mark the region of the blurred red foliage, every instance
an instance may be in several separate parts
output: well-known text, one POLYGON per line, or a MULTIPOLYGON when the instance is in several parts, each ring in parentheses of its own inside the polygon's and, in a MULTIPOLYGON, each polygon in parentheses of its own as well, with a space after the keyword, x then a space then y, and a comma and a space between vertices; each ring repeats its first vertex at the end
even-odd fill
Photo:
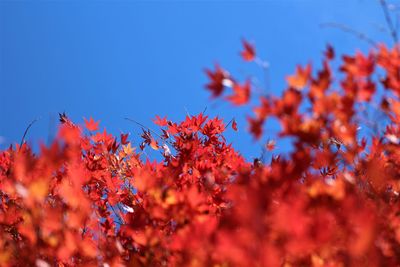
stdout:
MULTIPOLYGON (((61 114, 61 124, 57 140, 49 147, 42 146, 40 153, 34 154, 26 143, 0 152, 0 266, 282 266, 400 266, 400 207, 399 203, 400 181, 400 51, 398 47, 389 50, 383 45, 366 55, 344 56, 335 78, 330 67, 336 53, 329 46, 319 70, 313 71, 311 65, 299 67, 294 75, 288 77, 288 87, 281 96, 262 95, 252 117, 248 118, 251 134, 256 138, 263 138, 265 121, 272 116, 282 124, 279 138, 290 137, 294 139, 294 149, 289 155, 273 156, 270 162, 248 162, 224 140, 223 134, 227 127, 222 120, 201 114, 187 117, 183 122, 177 123, 158 117, 154 120, 162 132, 159 136, 149 129, 143 129, 143 142, 139 149, 132 146, 126 133, 118 137, 98 130, 98 124, 91 117, 84 129, 70 121, 65 114, 61 114), (163 160, 159 162, 144 160, 141 152, 146 146, 161 152, 163 160), (370 121, 363 115, 370 109, 381 114, 388 121, 370 121), (359 130, 360 125, 372 124, 374 131, 359 130)), ((242 85, 218 65, 215 72, 207 71, 210 81, 207 87, 215 97, 222 97, 225 90, 232 89, 234 93, 227 98, 234 105, 249 104, 252 85, 248 80, 242 85)), ((245 49, 242 55, 246 61, 253 61, 255 48, 244 42, 245 49)), ((274 150, 275 141, 269 140, 266 150, 274 150)), ((237 123, 233 120, 232 127, 237 130, 237 123)))

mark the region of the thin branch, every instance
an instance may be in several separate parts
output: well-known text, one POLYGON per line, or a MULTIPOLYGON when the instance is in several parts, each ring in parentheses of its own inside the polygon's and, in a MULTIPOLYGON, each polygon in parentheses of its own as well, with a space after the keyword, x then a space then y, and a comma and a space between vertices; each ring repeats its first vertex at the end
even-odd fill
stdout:
POLYGON ((192 117, 189 112, 187 108, 184 106, 185 111, 187 116, 190 118, 192 117))
POLYGON ((345 25, 339 23, 331 22, 325 22, 327 23, 322 23, 321 22, 320 27, 325 28, 336 28, 341 30, 347 33, 351 34, 356 37, 366 42, 375 47, 377 46, 377 43, 372 39, 365 34, 355 30, 345 25))
POLYGON ((145 129, 149 130, 150 132, 154 134, 162 140, 169 144, 173 146, 173 143, 169 142, 170 141, 166 139, 156 132, 150 128, 133 119, 126 117, 127 118, 123 118, 126 120, 134 123, 140 126, 145 129))
POLYGON ((204 115, 207 110, 208 107, 206 105, 202 113, 204 115))
POLYGON ((126 118, 124 119, 132 122, 148 130, 159 137, 159 138, 163 139, 163 137, 156 132, 150 128, 144 125, 139 122, 138 122, 133 119, 129 118, 126 118))
MULTIPOLYGON (((119 202, 115 205, 117 206, 119 211, 120 211, 119 215, 122 214, 123 214, 122 207, 121 209, 120 202, 119 202)), ((125 222, 122 217, 123 216, 120 216, 122 223, 125 224, 125 222)))
POLYGON ((398 37, 397 33, 396 28, 393 23, 392 19, 390 15, 388 6, 385 0, 379 0, 385 17, 385 19, 390 31, 390 34, 392 38, 396 45, 398 42, 398 37))
POLYGON ((115 215, 118 220, 119 224, 121 225, 125 224, 124 220, 122 218, 119 213, 117 213, 113 206, 110 204, 109 203, 109 208, 110 206, 115 215))
POLYGON ((260 161, 264 164, 268 163, 266 161, 267 150, 264 145, 261 147, 261 150, 260 161))
POLYGON ((25 140, 25 138, 29 130, 33 124, 39 120, 38 118, 35 118, 27 127, 25 130, 25 131, 20 142, 20 146, 19 149, 21 148, 25 140))
POLYGON ((255 61, 256 64, 262 68, 264 73, 265 91, 268 92, 270 91, 270 87, 269 70, 269 62, 261 60, 260 58, 256 58, 255 61))
POLYGON ((226 130, 234 120, 234 118, 232 118, 225 127, 224 130, 226 130))

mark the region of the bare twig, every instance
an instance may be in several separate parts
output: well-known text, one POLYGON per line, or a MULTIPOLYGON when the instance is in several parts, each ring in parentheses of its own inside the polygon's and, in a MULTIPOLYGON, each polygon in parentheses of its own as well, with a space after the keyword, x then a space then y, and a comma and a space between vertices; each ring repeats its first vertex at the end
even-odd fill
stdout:
POLYGON ((224 130, 226 130, 234 120, 234 118, 232 118, 225 127, 224 130))
POLYGON ((21 148, 25 140, 25 138, 29 130, 33 124, 39 120, 39 118, 35 118, 27 127, 25 130, 25 131, 20 142, 20 146, 19 149, 21 148))
POLYGON ((123 118, 126 120, 134 123, 140 126, 145 129, 149 130, 150 132, 154 134, 162 140, 169 144, 173 146, 173 143, 170 142, 155 131, 148 127, 133 119, 129 118, 125 117, 127 118, 123 118))
POLYGON ((264 73, 265 91, 268 92, 269 92, 270 88, 269 71, 269 66, 270 66, 268 62, 266 61, 261 60, 260 58, 256 58, 255 61, 256 64, 262 68, 264 73))
POLYGON ((156 132, 150 128, 133 119, 129 118, 126 118, 124 119, 132 122, 148 130, 159 137, 159 138, 163 139, 162 136, 161 136, 156 132))
POLYGON ((192 117, 189 112, 187 108, 184 106, 185 111, 187 116, 190 118, 192 117))
POLYGON ((379 0, 384 14, 387 25, 390 31, 390 34, 392 38, 396 45, 398 42, 398 37, 397 33, 396 28, 393 23, 392 19, 390 15, 388 6, 385 0, 379 0))
POLYGON ((372 39, 365 34, 355 30, 345 25, 339 23, 331 22, 325 22, 327 23, 322 23, 321 22, 320 27, 325 28, 336 28, 341 30, 345 32, 353 35, 361 40, 365 41, 366 42, 375 47, 377 46, 377 43, 372 39))
MULTIPOLYGON (((121 225, 125 224, 124 220, 122 218, 119 213, 118 214, 114 207, 110 204, 109 203, 109 208, 110 206, 112 210, 117 218, 120 225, 121 225)), ((119 209, 119 206, 118 207, 119 209)))

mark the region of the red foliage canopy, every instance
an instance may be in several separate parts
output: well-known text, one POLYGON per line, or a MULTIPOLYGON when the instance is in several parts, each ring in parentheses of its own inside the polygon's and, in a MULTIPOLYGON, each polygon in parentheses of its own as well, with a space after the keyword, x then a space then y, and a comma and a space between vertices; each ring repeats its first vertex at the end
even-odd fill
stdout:
MULTIPOLYGON (((287 77, 288 87, 280 96, 262 95, 252 117, 248 117, 251 135, 262 138, 264 124, 268 118, 275 117, 281 124, 280 138, 291 136, 294 140, 294 150, 288 155, 274 156, 270 162, 248 162, 224 140, 223 134, 227 127, 222 120, 201 114, 189 117, 177 124, 159 116, 154 121, 160 128, 160 135, 149 129, 143 129, 141 150, 150 147, 161 152, 164 160, 151 162, 132 146, 126 133, 116 137, 98 129, 98 121, 85 120, 86 130, 72 123, 64 113, 60 116, 61 124, 57 140, 49 147, 42 146, 40 152, 35 155, 26 143, 0 152, 0 266, 273 266, 400 266, 400 207, 399 202, 400 182, 400 49, 396 47, 390 50, 383 45, 366 55, 344 56, 336 78, 332 74, 331 64, 335 52, 329 47, 322 61, 321 69, 313 71, 311 65, 297 68, 295 74, 287 77), (371 111, 387 120, 375 122, 364 115, 371 111), (373 125, 371 133, 358 127, 373 125)), ((230 87, 233 94, 226 98, 234 105, 249 104, 252 86, 250 82, 240 83, 218 65, 215 71, 207 70, 210 82, 207 86, 214 97, 221 97, 230 87)), ((247 61, 255 61, 255 47, 244 41, 243 59, 247 61)), ((276 140, 268 140, 266 150, 274 150, 276 140)), ((237 130, 237 123, 233 120, 232 128, 237 130)))

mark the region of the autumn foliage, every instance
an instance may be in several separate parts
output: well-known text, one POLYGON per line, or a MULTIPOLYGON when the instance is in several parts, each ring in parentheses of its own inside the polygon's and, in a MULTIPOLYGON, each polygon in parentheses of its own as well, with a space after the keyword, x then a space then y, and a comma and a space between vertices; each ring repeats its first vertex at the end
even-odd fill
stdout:
MULTIPOLYGON (((223 98, 235 105, 250 105, 250 100, 259 97, 258 103, 248 118, 250 134, 259 139, 268 135, 264 128, 270 118, 279 120, 281 128, 278 138, 290 137, 294 140, 292 152, 285 155, 275 152, 275 140, 268 140, 264 148, 273 154, 269 162, 258 159, 248 162, 223 137, 225 131, 239 128, 235 120, 227 123, 202 113, 176 123, 158 116, 153 120, 157 127, 156 132, 143 126, 141 146, 134 148, 127 133, 115 136, 99 129, 99 122, 86 118, 84 126, 74 124, 65 114, 61 114, 58 137, 50 147, 42 146, 37 154, 25 143, 0 152, 0 266, 286 266, 400 266, 400 48, 381 45, 366 54, 361 53, 336 59, 333 48, 328 46, 319 68, 314 69, 311 64, 297 67, 293 75, 287 75, 287 87, 280 96, 268 93, 257 96, 250 80, 238 81, 220 65, 206 71, 209 81, 206 87, 214 98, 223 98), (150 161, 144 153, 146 149, 162 153, 162 161, 150 161), (371 120, 370 114, 379 114, 379 121, 371 120), (333 71, 333 62, 340 66, 333 71)), ((249 64, 258 61, 255 48, 244 40, 241 57, 249 64)))

